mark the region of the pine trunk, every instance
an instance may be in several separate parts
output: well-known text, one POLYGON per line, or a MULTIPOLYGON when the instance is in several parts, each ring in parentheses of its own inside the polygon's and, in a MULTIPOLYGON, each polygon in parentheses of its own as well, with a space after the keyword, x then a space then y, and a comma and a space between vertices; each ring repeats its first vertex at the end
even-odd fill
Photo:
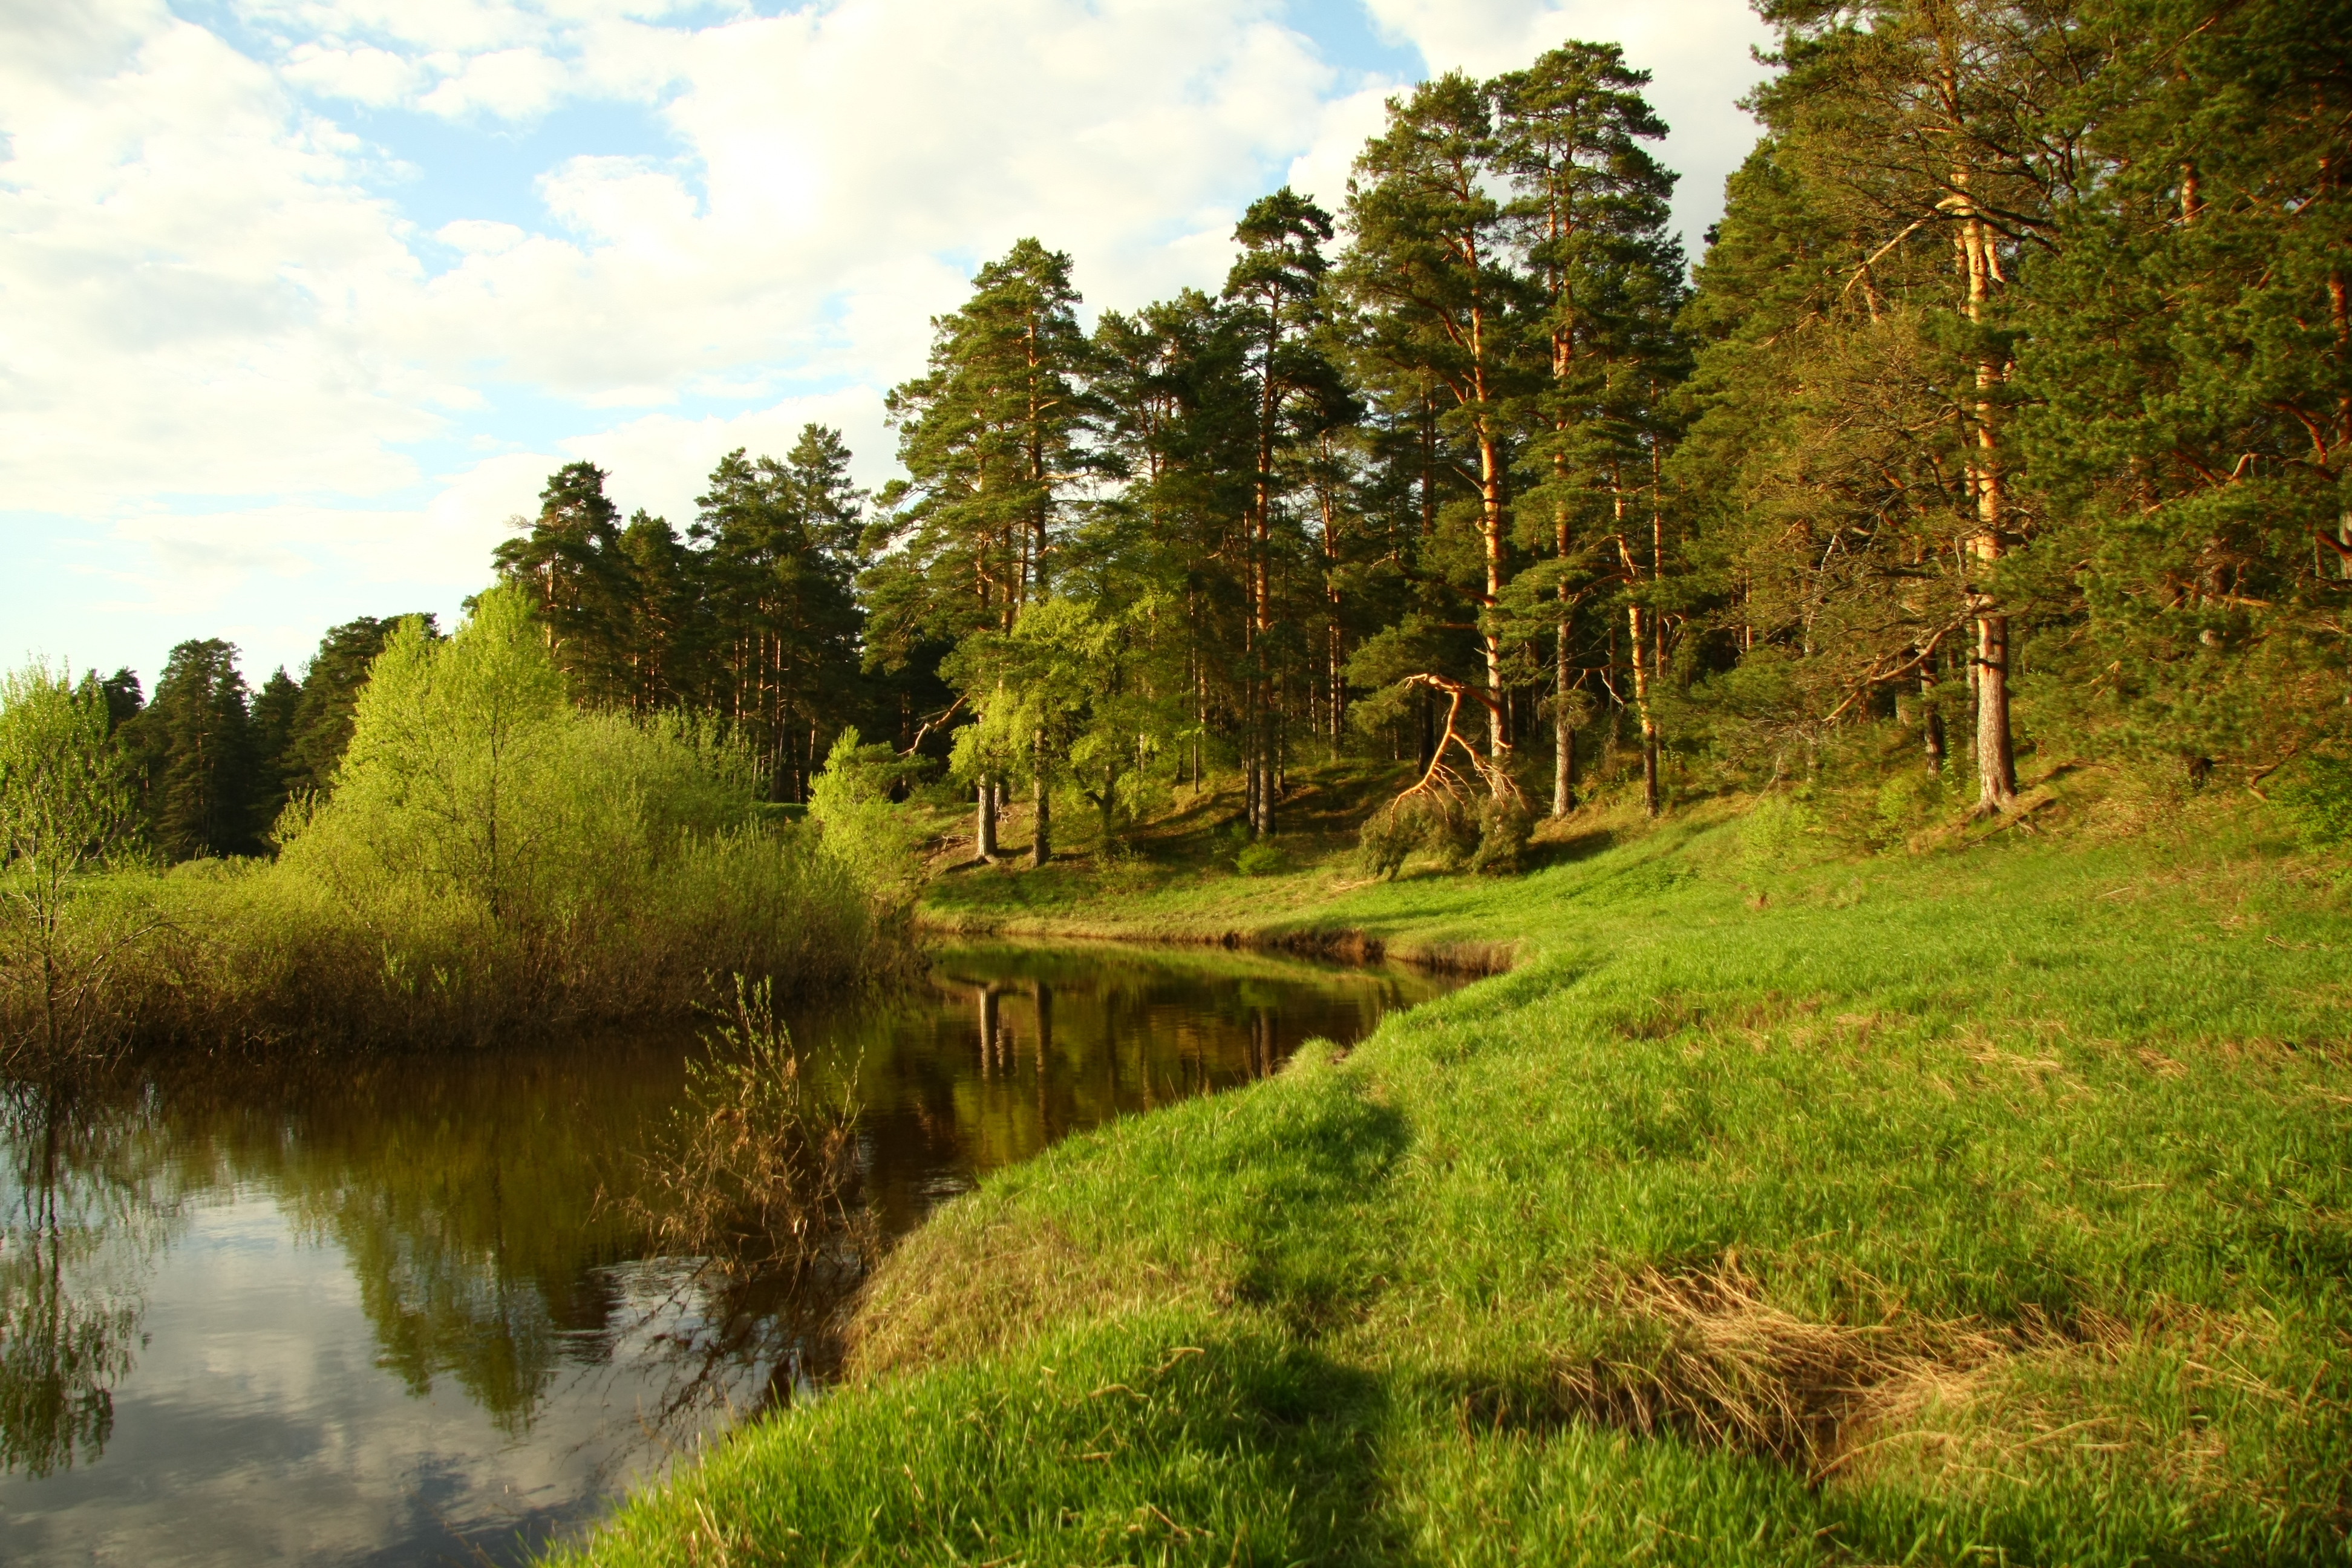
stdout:
POLYGON ((1572 689, 1570 673, 1573 629, 1573 613, 1564 583, 1560 590, 1561 605, 1557 627, 1558 657, 1556 660, 1554 701, 1555 769, 1552 816, 1564 818, 1577 808, 1575 736, 1570 703, 1572 689))
MULTIPOLYGON (((1992 597, 1979 587, 1971 595, 1977 613, 1977 752, 1980 812, 2003 811, 2014 803, 2016 784, 2009 702, 2009 629, 2007 617, 1996 612, 1992 597)), ((1970 553, 1980 573, 1988 574, 2002 554, 2005 499, 1995 420, 1995 393, 2000 368, 1979 349, 1976 368, 1976 397, 1970 472, 1977 505, 1979 531, 1970 542, 1970 553)), ((1995 269, 1990 237, 1981 218, 1971 216, 1962 229, 1961 240, 1969 281, 1969 315, 1972 324, 1983 324, 1995 269)))
POLYGON ((1052 858, 1050 794, 1045 763, 1043 736, 1038 741, 1033 790, 1032 868, 1044 867, 1052 858))

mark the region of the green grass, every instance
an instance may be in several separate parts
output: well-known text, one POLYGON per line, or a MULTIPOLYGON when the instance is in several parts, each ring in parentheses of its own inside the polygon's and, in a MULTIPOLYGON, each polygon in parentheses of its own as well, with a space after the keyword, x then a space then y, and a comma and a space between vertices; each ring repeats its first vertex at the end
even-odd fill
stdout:
POLYGON ((620 1511, 575 1562, 2294 1563, 2345 1561, 2352 1509, 2352 929, 2336 866, 2288 855, 2143 840, 2046 847, 2007 833, 1964 852, 1770 871, 1762 908, 1733 824, 1700 820, 1566 847, 1556 864, 1513 881, 1423 877, 1352 889, 1331 865, 1276 878, 1086 889, 1082 871, 1038 906, 1088 923, 1354 929, 1420 944, 1517 942, 1517 967, 1392 1021, 1351 1054, 1315 1048, 1264 1085, 1113 1124, 992 1178, 902 1245, 865 1303, 850 1385, 746 1431, 620 1511))

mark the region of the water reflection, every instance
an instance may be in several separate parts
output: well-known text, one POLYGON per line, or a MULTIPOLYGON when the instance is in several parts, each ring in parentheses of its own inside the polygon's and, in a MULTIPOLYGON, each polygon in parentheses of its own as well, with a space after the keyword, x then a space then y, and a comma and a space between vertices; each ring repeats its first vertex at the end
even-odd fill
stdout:
MULTIPOLYGON (((694 1042, 670 1035, 434 1057, 248 1066, 180 1060, 102 1097, 16 1092, 5 1103, 10 1186, 0 1265, 0 1559, 107 1555, 157 1562, 516 1560, 730 1415, 789 1401, 833 1371, 835 1311, 858 1281, 863 1249, 843 1247, 814 1268, 730 1273, 657 1255, 643 1216, 655 1141, 682 1094, 694 1042)), ((860 1194, 876 1235, 898 1235, 985 1170, 1028 1156, 1076 1129, 1271 1071, 1306 1037, 1358 1038, 1386 1011, 1436 990, 1423 978, 1207 955, 1141 956, 1129 950, 962 947, 940 953, 928 982, 866 1005, 792 1020, 805 1054, 856 1091, 860 1194)))
POLYGON ((109 1103, 71 1084, 12 1084, 0 1090, 0 1134, 8 1153, 4 1220, 0 1220, 0 1470, 38 1478, 100 1456, 114 1428, 114 1388, 132 1367, 142 1305, 137 1294, 142 1265, 159 1244, 173 1210, 147 1139, 151 1122, 140 1102, 109 1103))

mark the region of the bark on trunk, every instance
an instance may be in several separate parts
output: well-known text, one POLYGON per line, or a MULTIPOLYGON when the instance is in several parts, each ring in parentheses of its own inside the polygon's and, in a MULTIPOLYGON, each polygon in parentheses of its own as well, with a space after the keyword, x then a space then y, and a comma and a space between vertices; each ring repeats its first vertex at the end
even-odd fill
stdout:
POLYGON ((1050 794, 1046 773, 1043 736, 1037 742, 1033 789, 1032 867, 1045 866, 1052 858, 1050 794))
POLYGON ((1501 795, 1502 763, 1508 747, 1503 715, 1503 659, 1500 636, 1492 620, 1499 603, 1505 571, 1505 522, 1503 515, 1503 477, 1498 443, 1482 420, 1479 434, 1481 505, 1486 614, 1481 616, 1481 631, 1488 694, 1496 700, 1487 707, 1489 762, 1496 767, 1496 794, 1501 795))
POLYGON ((1573 614, 1564 583, 1560 591, 1561 605, 1557 631, 1558 651, 1555 672, 1554 715, 1555 744, 1555 781, 1552 816, 1564 818, 1576 808, 1576 773, 1575 732, 1571 722, 1570 662, 1572 645, 1573 614))
MULTIPOLYGON (((1996 612, 1992 597, 1979 590, 1974 595, 1977 610, 1977 749, 1980 811, 2006 810, 2015 801, 2016 786, 2009 704, 2009 630, 2007 617, 1996 612)), ((1986 575, 2002 555, 2005 497, 1995 418, 1995 394, 2000 368, 1979 350, 1976 369, 1975 447, 1970 468, 1977 503, 1979 531, 1971 542, 1971 556, 1986 575)), ((1969 278, 1969 312, 1972 324, 1982 324, 1996 272, 1990 236, 1982 219, 1972 215, 1962 227, 1962 242, 1969 278)))
POLYGON ((989 779, 983 778, 979 782, 976 815, 976 855, 980 859, 992 861, 997 854, 996 810, 993 784, 989 779))
POLYGON ((1930 777, 1939 777, 1943 771, 1946 755, 1946 732, 1940 710, 1936 701, 1937 679, 1931 660, 1921 666, 1919 686, 1923 712, 1924 747, 1927 770, 1930 777))

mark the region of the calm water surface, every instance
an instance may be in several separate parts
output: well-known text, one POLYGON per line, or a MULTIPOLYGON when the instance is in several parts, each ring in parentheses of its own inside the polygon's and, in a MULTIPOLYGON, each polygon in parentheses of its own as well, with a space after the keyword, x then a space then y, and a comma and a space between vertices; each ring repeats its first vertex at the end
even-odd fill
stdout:
MULTIPOLYGON (((592 1521, 613 1499, 737 1415, 806 1394, 830 1365, 818 1324, 834 1303, 801 1290, 709 1289, 691 1260, 658 1257, 614 1196, 641 1192, 645 1152, 679 1103, 694 1041, 674 1036, 352 1063, 171 1071, 101 1101, 64 1105, 22 1089, 6 1100, 0 1243, 0 1563, 114 1564, 513 1563, 592 1521)), ((861 1006, 793 1020, 803 1051, 856 1079, 865 1194, 884 1234, 899 1234, 984 1172, 1109 1118, 1263 1076, 1308 1037, 1360 1038, 1385 1012, 1433 995, 1445 983, 1415 974, 1130 949, 955 947, 937 952, 927 981, 861 1006)))

